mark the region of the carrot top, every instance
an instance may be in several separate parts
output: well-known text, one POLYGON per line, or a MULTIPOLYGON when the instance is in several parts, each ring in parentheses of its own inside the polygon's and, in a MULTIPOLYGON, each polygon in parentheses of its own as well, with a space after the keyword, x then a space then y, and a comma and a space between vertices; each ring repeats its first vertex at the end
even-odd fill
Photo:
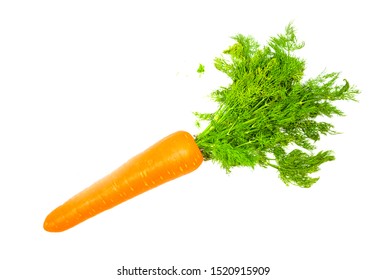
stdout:
POLYGON ((318 179, 309 175, 318 171, 321 164, 335 159, 332 151, 320 151, 315 154, 316 144, 322 135, 335 134, 334 126, 325 120, 335 115, 341 116, 345 114, 332 103, 336 100, 354 100, 359 91, 345 80, 339 83, 339 73, 323 73, 314 78, 303 80, 306 62, 293 54, 305 45, 297 41, 294 28, 290 23, 284 33, 270 39, 267 46, 262 47, 253 38, 239 34, 233 37, 236 43, 224 51, 224 56, 216 58, 214 62, 216 68, 226 74, 230 79, 229 85, 212 92, 211 98, 218 103, 217 111, 210 113, 194 113, 198 118, 198 126, 207 125, 196 137, 196 142, 206 159, 215 161, 229 173, 233 167, 242 166, 253 167, 257 166, 277 168, 280 177, 287 185, 292 184, 307 188, 313 185, 318 179))

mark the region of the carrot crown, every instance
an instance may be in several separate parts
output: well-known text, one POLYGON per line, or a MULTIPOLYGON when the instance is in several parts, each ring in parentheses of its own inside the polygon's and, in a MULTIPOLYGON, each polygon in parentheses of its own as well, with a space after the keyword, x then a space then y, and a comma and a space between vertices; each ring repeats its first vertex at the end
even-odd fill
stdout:
POLYGON ((315 154, 316 144, 322 135, 335 134, 334 126, 325 120, 335 115, 341 116, 345 114, 334 105, 334 101, 343 100, 354 100, 359 91, 345 80, 338 84, 339 73, 323 73, 314 78, 304 80, 305 61, 295 56, 295 52, 303 47, 304 43, 298 42, 293 25, 286 26, 285 33, 270 39, 267 46, 262 47, 252 37, 241 35, 234 36, 235 44, 224 51, 224 55, 215 59, 214 64, 216 68, 226 74, 230 79, 229 85, 220 88, 211 93, 212 99, 219 104, 217 111, 210 113, 196 113, 198 127, 206 126, 196 137, 196 141, 206 160, 214 160, 229 173, 233 167, 243 166, 252 167, 259 166, 277 168, 280 177, 287 185, 292 184, 307 188, 314 184, 319 178, 310 177, 311 173, 318 171, 321 164, 335 159, 332 151, 320 151, 315 154))

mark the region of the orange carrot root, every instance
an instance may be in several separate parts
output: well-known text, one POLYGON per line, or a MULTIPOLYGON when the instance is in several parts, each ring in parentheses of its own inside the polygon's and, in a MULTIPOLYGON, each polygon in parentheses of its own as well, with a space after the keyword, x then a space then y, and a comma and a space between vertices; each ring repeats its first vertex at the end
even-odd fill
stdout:
POLYGON ((188 132, 182 131, 178 131, 166 137, 125 163, 119 168, 73 197, 50 213, 47 217, 44 223, 44 230, 51 232, 60 232, 68 229, 100 213, 136 196, 160 185, 196 170, 203 163, 203 157, 194 139, 188 132))

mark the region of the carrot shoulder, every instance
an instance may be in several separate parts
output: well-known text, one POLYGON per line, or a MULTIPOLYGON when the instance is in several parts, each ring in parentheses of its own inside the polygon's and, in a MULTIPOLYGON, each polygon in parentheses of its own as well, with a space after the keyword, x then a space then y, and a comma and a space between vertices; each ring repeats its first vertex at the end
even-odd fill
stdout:
POLYGON ((132 158, 110 174, 95 183, 70 199, 62 205, 55 209, 48 215, 44 223, 44 229, 50 232, 58 232, 66 230, 100 213, 136 196, 162 184, 194 171, 200 166, 203 161, 203 157, 194 139, 188 132, 182 131, 178 131, 166 137, 136 156, 132 158))

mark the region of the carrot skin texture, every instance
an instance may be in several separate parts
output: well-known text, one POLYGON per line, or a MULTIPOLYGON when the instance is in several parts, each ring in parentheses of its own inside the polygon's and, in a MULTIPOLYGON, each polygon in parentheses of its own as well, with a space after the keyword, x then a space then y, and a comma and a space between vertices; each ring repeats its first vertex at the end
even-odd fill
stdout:
POLYGON ((141 153, 135 156, 111 173, 76 195, 50 213, 46 218, 43 226, 46 231, 51 232, 59 232, 67 230, 88 219, 125 201, 174 179, 187 174, 197 169, 203 163, 203 157, 193 137, 188 132, 182 131, 177 131, 156 143, 141 153))

